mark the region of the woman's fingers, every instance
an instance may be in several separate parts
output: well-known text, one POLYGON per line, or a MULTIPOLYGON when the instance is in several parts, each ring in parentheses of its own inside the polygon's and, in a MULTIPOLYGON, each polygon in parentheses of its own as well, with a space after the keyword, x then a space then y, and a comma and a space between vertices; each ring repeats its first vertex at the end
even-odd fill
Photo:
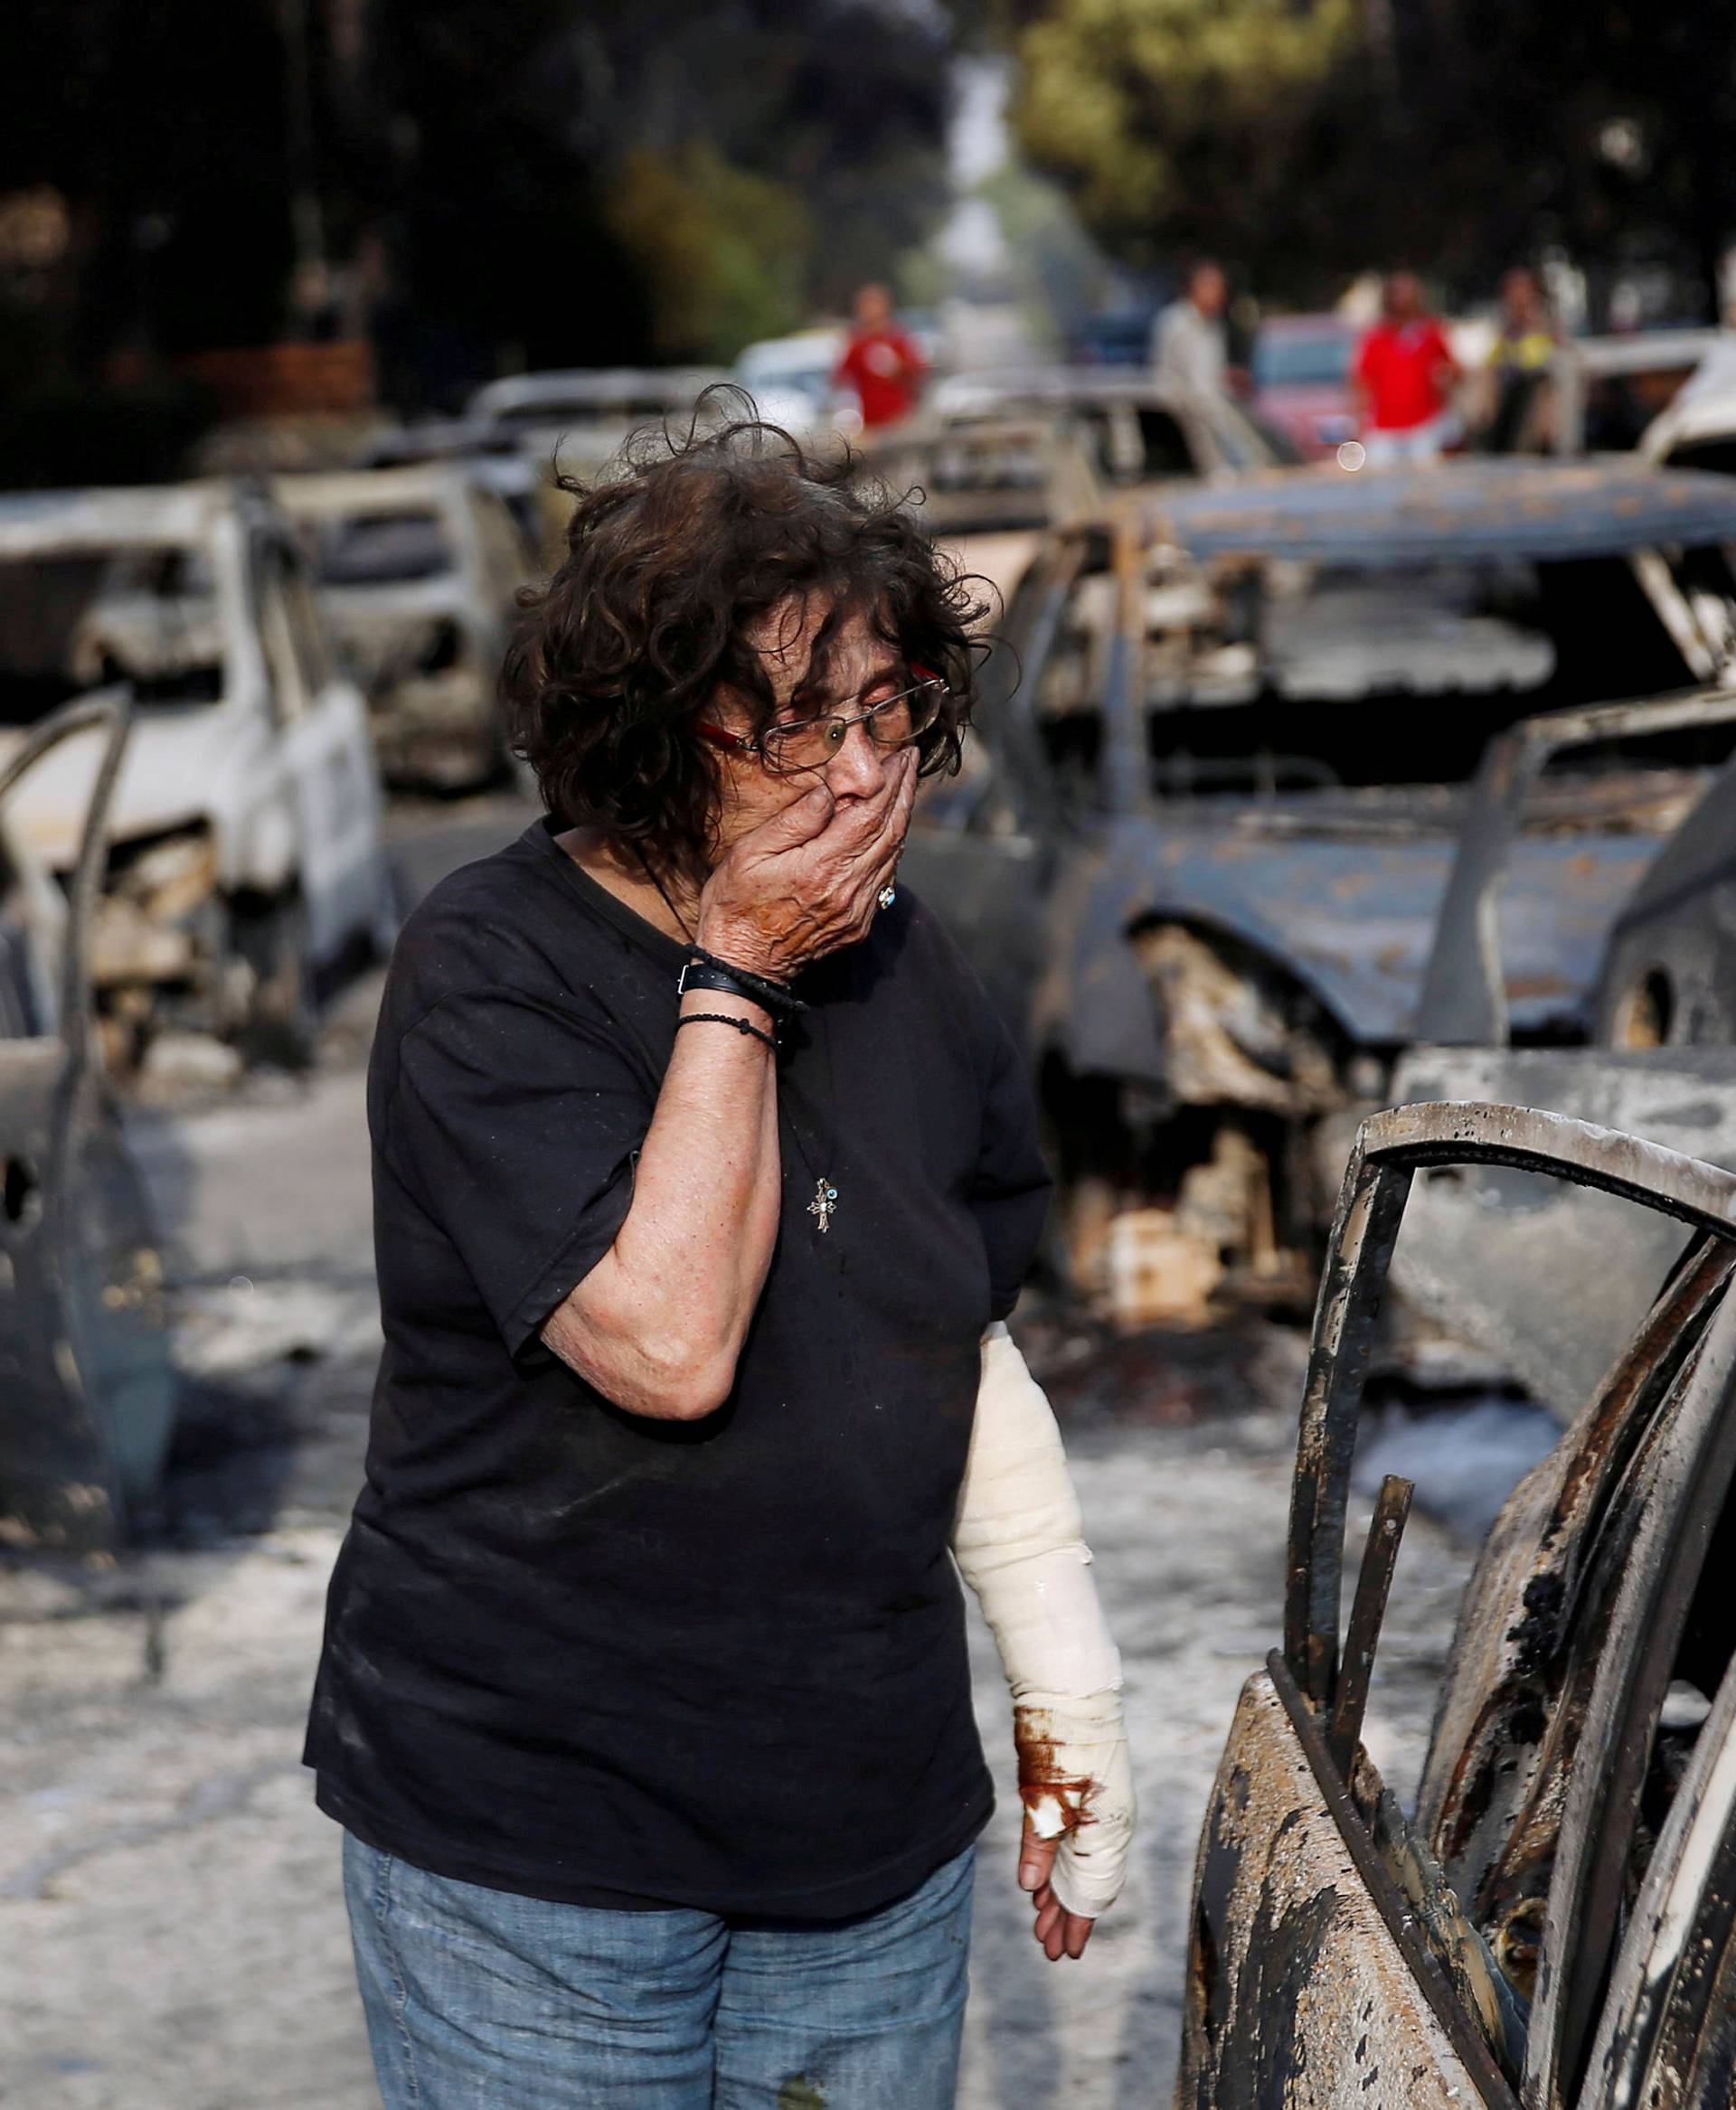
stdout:
MULTIPOLYGON (((918 756, 913 747, 896 755, 869 795, 836 800, 824 779, 739 843, 724 863, 730 870, 719 895, 759 930, 758 941, 772 947, 785 972, 862 938, 873 924, 878 896, 892 875, 907 834, 916 790, 918 756)), ((725 876, 722 866, 712 882, 725 876)))
POLYGON ((1024 1817, 1019 1857, 1018 1879, 1022 1888, 1033 1894, 1033 1901, 1041 1905, 1049 1890, 1049 1879, 1059 1842, 1042 1837, 1033 1829, 1028 1810, 1024 1817))
POLYGON ((1082 1955, 1095 1925, 1094 1919, 1068 1911, 1059 1901, 1050 1886, 1044 1883, 1033 1898, 1035 1912, 1033 1935, 1051 1962, 1059 1961, 1062 1955, 1078 1961, 1082 1955))

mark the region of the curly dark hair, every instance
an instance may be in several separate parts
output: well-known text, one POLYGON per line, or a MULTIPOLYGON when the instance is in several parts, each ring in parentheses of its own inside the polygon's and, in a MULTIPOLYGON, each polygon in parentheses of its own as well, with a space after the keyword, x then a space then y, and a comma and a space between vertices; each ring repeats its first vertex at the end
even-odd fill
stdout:
POLYGON ((826 606, 809 677, 819 675, 843 619, 859 610, 909 665, 933 671, 947 682, 945 704, 918 741, 921 773, 956 772, 984 643, 972 630, 986 609, 962 572, 846 450, 818 452, 750 416, 720 415, 714 393, 685 435, 641 435, 611 476, 589 487, 561 478, 577 502, 567 532, 568 554, 544 589, 522 595, 522 618, 504 664, 500 691, 516 750, 532 767, 547 809, 564 825, 592 825, 668 868, 700 873, 709 862, 719 776, 712 750, 693 731, 722 685, 736 691, 768 725, 776 706, 765 668, 745 635, 756 619, 790 598, 826 606))

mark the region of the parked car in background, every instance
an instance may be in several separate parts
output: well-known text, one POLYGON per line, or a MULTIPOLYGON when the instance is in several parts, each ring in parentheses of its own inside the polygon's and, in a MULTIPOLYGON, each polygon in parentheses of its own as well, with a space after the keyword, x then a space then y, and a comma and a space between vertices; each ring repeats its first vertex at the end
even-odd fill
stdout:
POLYGON ((843 329, 828 326, 750 344, 736 359, 731 378, 753 399, 760 418, 800 435, 854 437, 861 431, 861 414, 852 391, 836 387, 834 377, 849 339, 843 329))
POLYGON ((400 467, 414 464, 458 462, 508 508, 525 551, 527 563, 533 569, 551 569, 560 551, 551 554, 549 510, 544 500, 551 495, 547 463, 540 465, 517 450, 507 433, 490 425, 461 419, 426 419, 377 432, 346 466, 358 470, 400 467))
POLYGON ((925 406, 939 419, 986 416, 1064 419, 1085 434, 1097 472, 1108 487, 1128 490, 1176 479, 1230 480, 1253 471, 1279 466, 1279 447, 1227 398, 1192 394, 1156 383, 1144 374, 1048 368, 956 374, 935 384, 925 406))
MULTIPOLYGON (((1736 485, 1628 462, 1578 466, 1484 460, 1370 478, 1289 476, 1167 490, 1049 533, 1008 611, 1005 653, 991 660, 967 770, 926 793, 904 867, 946 917, 1027 1050, 1054 1132, 1062 1184, 1054 1222, 1057 1266, 1101 1306, 1128 1320, 1197 1314, 1214 1295, 1291 1304, 1306 1292, 1336 1168, 1323 1175, 1316 1144, 1325 1126, 1386 1096, 1394 1060, 1414 1037, 1435 928, 1478 758, 1494 734, 1550 704, 1654 693, 1717 674, 1736 598, 1723 546, 1736 536, 1736 485)), ((1521 1039, 1559 1043, 1590 1037, 1603 944, 1630 890, 1736 736, 1726 730, 1659 770, 1569 773, 1519 835, 1500 887, 1508 1012, 1521 1039)))
POLYGON ((1719 333, 1710 328, 1683 328, 1566 340, 1551 365, 1555 400, 1547 422, 1555 453, 1572 454, 1635 450, 1647 430, 1681 391, 1719 341, 1719 333))
POLYGON ((463 462, 278 478, 276 495, 301 534, 330 626, 367 695, 376 753, 388 783, 446 791, 474 788, 500 777, 508 762, 505 727, 495 700, 495 683, 514 613, 514 596, 532 570, 532 560, 505 502, 463 462))
MULTIPOLYGON (((317 982, 354 948, 389 944, 395 923, 382 835, 380 790, 363 695, 334 656, 299 538, 279 507, 259 488, 211 483, 159 488, 15 495, 0 498, 0 728, 1 761, 61 702, 98 687, 123 685, 135 698, 136 720, 113 801, 104 891, 92 917, 90 973, 113 1055, 126 1062, 164 1026, 191 1026, 283 1060, 305 1058, 316 1026, 317 982)), ((18 788, 12 814, 18 832, 53 871, 71 874, 101 759, 101 739, 90 731, 64 739, 18 788)))
POLYGON ((582 478, 595 475, 641 427, 667 420, 679 430, 691 421, 702 391, 729 377, 722 369, 690 367, 542 371, 502 378, 479 389, 465 405, 464 421, 511 444, 518 452, 550 461, 558 454, 563 473, 582 478))
POLYGON ((1283 434, 1304 460, 1332 459, 1342 444, 1356 438, 1359 426, 1351 388, 1351 372, 1358 334, 1338 316, 1327 314, 1269 317, 1261 323, 1252 357, 1253 392, 1248 407, 1259 422, 1283 434))
MULTIPOLYGON (((1202 1828, 1191 1914, 1177 2105, 1199 2110, 1341 2110, 1374 2103, 1422 2110, 1725 2110, 1736 2063, 1736 1625, 1729 1586, 1736 1457, 1736 1175, 1623 1135, 1529 1108, 1455 1102, 1376 1114, 1363 1126, 1343 1180, 1318 1295, 1292 1493, 1282 1642, 1244 1687, 1202 1828), (1603 1194, 1666 1222, 1685 1242, 1610 1368, 1578 1403, 1566 1432, 1506 1501, 1463 1597, 1439 1687, 1414 1816, 1407 1816, 1363 1746, 1363 1723, 1411 1484, 1389 1476, 1375 1504, 1347 1623, 1341 1602, 1361 1397, 1389 1262, 1431 1185, 1493 1186, 1515 1178, 1603 1194)), ((1409 1642, 1412 1666, 1435 1653, 1427 1631, 1409 1642)))
POLYGON ((903 499, 934 541, 948 550, 966 571, 993 586, 997 604, 986 619, 995 625, 1040 545, 1043 531, 1097 512, 1102 495, 1087 438, 1068 421, 1049 418, 948 415, 924 411, 882 436, 870 436, 860 451, 863 468, 903 499))
POLYGON ((107 1087, 92 1010, 91 955, 112 805, 129 721, 127 698, 114 692, 66 704, 35 725, 0 766, 0 1544, 83 1555, 110 1550, 156 1484, 173 1430, 176 1399, 161 1291, 162 1266, 146 1193, 107 1087), (58 886, 14 824, 14 807, 33 772, 70 739, 95 743, 72 863, 58 886))

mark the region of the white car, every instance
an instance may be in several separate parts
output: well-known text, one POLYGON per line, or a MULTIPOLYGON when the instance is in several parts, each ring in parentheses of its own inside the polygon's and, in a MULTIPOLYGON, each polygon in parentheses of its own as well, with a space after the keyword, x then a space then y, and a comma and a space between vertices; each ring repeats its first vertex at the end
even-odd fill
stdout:
POLYGON ((1726 331, 1718 334, 1686 382, 1642 435, 1637 452, 1666 466, 1703 468, 1727 474, 1736 472, 1736 333, 1726 331))
POLYGON ((507 762, 505 729, 495 701, 495 683, 514 614, 514 596, 533 569, 533 558, 505 502, 467 463, 451 462, 346 473, 279 476, 276 496, 301 532, 328 620, 368 696, 376 752, 386 780, 448 791, 480 787, 501 774, 507 762))
POLYGON ((862 429, 860 411, 851 391, 837 390, 833 378, 849 339, 841 328, 820 328, 751 344, 737 357, 732 378, 753 400, 760 419, 800 435, 857 434, 862 429))
MULTIPOLYGON (((0 496, 0 759, 55 705, 88 690, 120 684, 134 696, 136 721, 115 795, 104 891, 91 934, 91 971, 111 1050, 136 1055, 157 1027, 187 1023, 281 1060, 304 1060, 314 1031, 316 981, 355 947, 389 944, 394 923, 376 771, 363 694, 334 656, 298 540, 281 511, 259 489, 215 482, 167 487, 0 496)), ((13 822, 52 870, 71 871, 101 751, 96 734, 68 739, 17 788, 13 822)))

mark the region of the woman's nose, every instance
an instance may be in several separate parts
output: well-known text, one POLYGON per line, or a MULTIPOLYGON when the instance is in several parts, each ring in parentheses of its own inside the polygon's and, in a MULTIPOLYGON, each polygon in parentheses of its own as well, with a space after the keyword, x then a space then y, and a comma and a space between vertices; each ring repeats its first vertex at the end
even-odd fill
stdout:
POLYGON ((868 796, 880 788, 891 750, 882 749, 871 739, 864 725, 859 722, 850 725, 841 746, 826 769, 828 782, 835 794, 868 796))

